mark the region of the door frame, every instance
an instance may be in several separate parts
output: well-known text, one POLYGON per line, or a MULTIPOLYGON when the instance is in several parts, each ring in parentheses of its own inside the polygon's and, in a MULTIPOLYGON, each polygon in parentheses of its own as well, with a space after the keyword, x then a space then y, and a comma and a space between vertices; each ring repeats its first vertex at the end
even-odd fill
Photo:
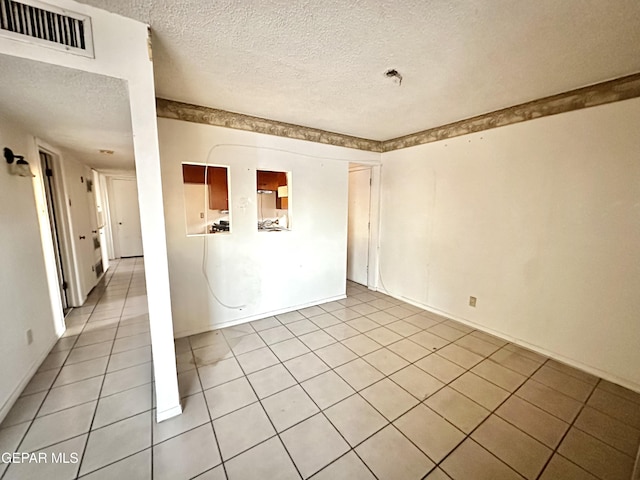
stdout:
POLYGON ((108 214, 110 231, 109 234, 114 257, 115 259, 122 258, 118 234, 117 235, 118 230, 116 225, 117 219, 117 208, 115 204, 114 198, 113 180, 127 180, 136 182, 136 189, 137 187, 137 179, 135 175, 108 175, 106 179, 108 203, 108 214))
POLYGON ((381 164, 377 163, 362 161, 350 161, 350 165, 358 166, 364 169, 371 169, 370 197, 369 216, 368 266, 367 277, 367 287, 371 290, 378 291, 379 275, 379 249, 380 227, 380 207, 381 185, 381 164))
MULTIPOLYGON (((80 273, 78 267, 77 254, 73 240, 73 228, 68 201, 68 189, 65 181, 64 160, 62 154, 54 147, 36 137, 34 141, 35 158, 40 159, 40 152, 47 154, 51 157, 53 175, 52 180, 53 190, 52 195, 57 217, 61 262, 68 284, 67 297, 68 307, 76 307, 81 306, 85 299, 81 292, 80 273)), ((37 164, 37 176, 36 180, 42 197, 43 207, 39 212, 43 242, 43 246, 50 245, 50 249, 45 247, 46 266, 48 275, 55 278, 56 290, 51 292, 59 303, 62 311, 60 287, 57 281, 58 276, 53 247, 53 242, 44 239, 47 235, 51 239, 51 221, 46 204, 47 200, 44 182, 45 172, 42 171, 40 162, 33 162, 37 164)))

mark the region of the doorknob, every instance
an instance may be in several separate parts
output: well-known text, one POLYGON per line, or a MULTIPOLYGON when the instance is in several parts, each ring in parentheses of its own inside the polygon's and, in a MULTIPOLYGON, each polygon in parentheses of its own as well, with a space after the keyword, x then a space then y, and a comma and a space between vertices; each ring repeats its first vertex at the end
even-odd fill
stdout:
POLYGON ((80 241, 81 240, 87 238, 84 236, 79 236, 80 241))
POLYGON ((122 222, 118 222, 119 225, 122 225, 122 222))

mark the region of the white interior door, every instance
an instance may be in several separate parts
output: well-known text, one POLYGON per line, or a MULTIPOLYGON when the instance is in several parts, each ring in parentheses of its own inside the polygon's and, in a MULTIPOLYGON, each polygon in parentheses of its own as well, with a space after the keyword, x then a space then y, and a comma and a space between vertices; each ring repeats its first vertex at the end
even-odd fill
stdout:
POLYGON ((120 257, 143 256, 141 233, 141 227, 139 214, 138 193, 135 179, 113 179, 112 184, 113 203, 115 207, 115 217, 114 228, 118 244, 118 252, 120 257))
POLYGON ((371 174, 371 168, 362 167, 349 172, 348 217, 347 273, 347 279, 363 285, 368 285, 369 238, 371 174))

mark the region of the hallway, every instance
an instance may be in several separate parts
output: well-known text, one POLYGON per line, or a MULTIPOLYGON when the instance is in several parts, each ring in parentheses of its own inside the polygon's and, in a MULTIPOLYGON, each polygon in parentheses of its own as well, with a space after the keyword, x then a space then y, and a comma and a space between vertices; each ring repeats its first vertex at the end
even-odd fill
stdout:
POLYGON ((198 478, 203 480, 272 479, 446 479, 629 479, 640 440, 640 398, 638 394, 444 318, 349 282, 345 299, 175 341, 184 414, 160 424, 155 424, 150 340, 142 258, 115 261, 83 308, 74 309, 67 319, 68 328, 0 427, 0 452, 64 453, 69 463, 0 464, 1 479, 179 479, 198 478))

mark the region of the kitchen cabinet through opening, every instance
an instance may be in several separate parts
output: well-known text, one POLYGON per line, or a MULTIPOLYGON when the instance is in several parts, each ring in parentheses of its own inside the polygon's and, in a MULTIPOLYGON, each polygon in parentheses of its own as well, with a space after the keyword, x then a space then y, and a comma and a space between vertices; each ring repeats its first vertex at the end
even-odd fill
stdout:
POLYGON ((187 235, 198 235, 230 232, 228 174, 228 167, 222 166, 209 166, 184 163, 182 167, 187 235))

